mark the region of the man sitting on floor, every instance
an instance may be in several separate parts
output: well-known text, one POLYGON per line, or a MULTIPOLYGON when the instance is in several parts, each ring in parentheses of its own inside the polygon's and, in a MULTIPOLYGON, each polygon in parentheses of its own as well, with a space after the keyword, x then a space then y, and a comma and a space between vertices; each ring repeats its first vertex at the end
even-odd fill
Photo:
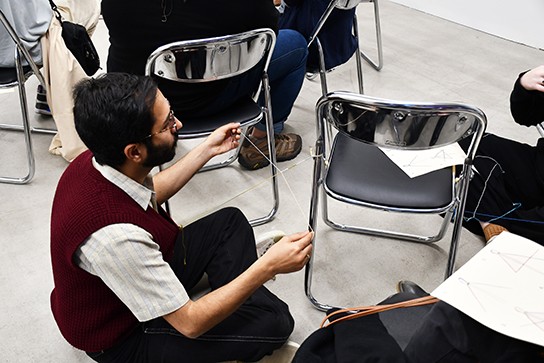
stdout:
POLYGON ((181 189, 200 168, 213 157, 238 147, 240 135, 239 124, 232 123, 216 129, 206 140, 169 168, 151 177, 149 173, 155 167, 174 158, 177 140, 176 131, 183 126, 172 112, 169 103, 149 77, 110 73, 95 79, 85 80, 76 86, 74 114, 77 132, 90 150, 83 153, 70 164, 60 179, 53 203, 51 221, 51 254, 55 287, 51 295, 52 311, 61 332, 68 342, 99 362, 214 362, 232 360, 256 361, 283 345, 293 330, 294 323, 286 304, 261 285, 276 275, 300 270, 310 258, 312 233, 304 232, 284 237, 257 260, 252 228, 239 209, 225 208, 184 227, 176 225, 159 205, 181 189), (212 292, 193 302, 187 293, 201 278, 207 272, 212 292))

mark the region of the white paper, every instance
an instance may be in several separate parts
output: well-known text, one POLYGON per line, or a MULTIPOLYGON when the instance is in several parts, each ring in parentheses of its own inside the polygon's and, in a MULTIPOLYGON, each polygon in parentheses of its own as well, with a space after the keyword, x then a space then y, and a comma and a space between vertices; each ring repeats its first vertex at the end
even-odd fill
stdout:
POLYGON ((466 157, 466 155, 462 148, 456 143, 443 147, 425 150, 411 150, 380 148, 389 158, 411 178, 415 177, 450 166, 463 164, 466 157))
POLYGON ((489 328, 511 337, 544 346, 544 247, 527 239, 504 231, 494 239, 463 266, 433 291, 431 295, 443 300, 489 328))

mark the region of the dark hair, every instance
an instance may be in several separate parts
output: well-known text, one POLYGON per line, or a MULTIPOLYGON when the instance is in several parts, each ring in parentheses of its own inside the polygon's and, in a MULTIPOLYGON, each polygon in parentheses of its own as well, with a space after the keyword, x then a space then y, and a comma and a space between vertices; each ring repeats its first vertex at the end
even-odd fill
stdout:
POLYGON ((85 79, 77 84, 74 89, 74 119, 77 132, 84 143, 93 153, 98 163, 108 165, 113 167, 121 165, 126 159, 124 149, 126 145, 140 141, 150 134, 154 121, 152 112, 157 92, 157 84, 149 77, 120 73, 106 73, 96 78, 85 79))

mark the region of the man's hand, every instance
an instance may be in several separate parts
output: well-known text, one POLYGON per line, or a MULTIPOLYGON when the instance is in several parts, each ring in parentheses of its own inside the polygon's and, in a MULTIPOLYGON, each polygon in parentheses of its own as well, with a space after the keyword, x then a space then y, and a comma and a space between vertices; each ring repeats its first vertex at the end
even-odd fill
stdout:
POLYGON ((527 90, 534 90, 544 92, 544 64, 531 70, 526 73, 520 78, 520 82, 523 87, 527 90))
POLYGON ((231 282, 207 294, 196 301, 188 301, 184 306, 173 312, 164 316, 167 321, 182 334, 190 338, 195 338, 212 328, 231 314, 250 296, 263 284, 277 274, 298 271, 308 262, 312 247, 313 232, 300 232, 283 238, 275 244, 260 258, 245 271, 231 282))
POLYGON ((312 246, 311 242, 315 233, 312 232, 300 232, 284 237, 270 248, 258 261, 267 264, 272 275, 269 277, 271 278, 277 274, 297 271, 303 268, 308 261, 312 250, 312 246))
POLYGON ((210 150, 213 156, 216 156, 224 153, 236 148, 239 144, 240 136, 241 132, 239 123, 229 123, 229 124, 222 126, 218 128, 211 134, 208 137, 204 142, 210 150))

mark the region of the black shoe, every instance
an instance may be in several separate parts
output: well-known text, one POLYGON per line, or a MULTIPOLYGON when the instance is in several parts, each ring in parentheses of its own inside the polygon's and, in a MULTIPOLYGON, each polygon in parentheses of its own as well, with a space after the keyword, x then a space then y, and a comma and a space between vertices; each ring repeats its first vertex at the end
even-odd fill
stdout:
POLYGON ((415 295, 419 297, 429 296, 430 294, 425 291, 425 290, 415 283, 411 281, 407 280, 402 280, 397 283, 397 291, 400 292, 410 293, 415 295))

